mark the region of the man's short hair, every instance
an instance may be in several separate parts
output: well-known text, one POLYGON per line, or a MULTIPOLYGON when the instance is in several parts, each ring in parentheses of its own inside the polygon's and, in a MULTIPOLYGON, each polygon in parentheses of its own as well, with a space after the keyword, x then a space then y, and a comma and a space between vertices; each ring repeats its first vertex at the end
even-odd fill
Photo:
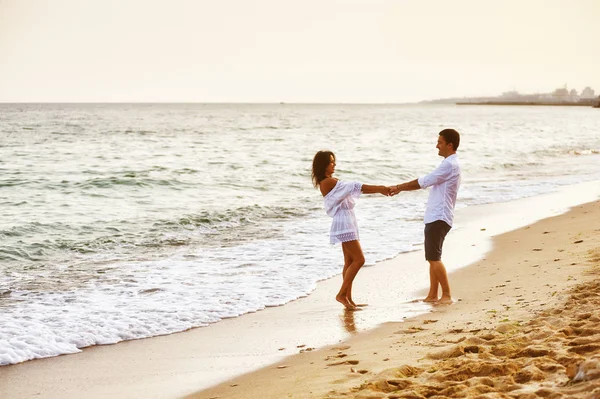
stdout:
POLYGON ((438 134, 443 137, 447 144, 448 143, 452 143, 454 152, 458 149, 460 142, 460 135, 456 130, 452 129, 444 129, 438 134))

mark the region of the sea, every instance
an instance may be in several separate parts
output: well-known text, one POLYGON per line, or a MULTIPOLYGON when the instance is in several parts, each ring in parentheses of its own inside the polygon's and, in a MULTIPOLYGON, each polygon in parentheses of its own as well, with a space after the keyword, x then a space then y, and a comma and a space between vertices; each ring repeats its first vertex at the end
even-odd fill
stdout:
MULTIPOLYGON (((452 127, 462 133, 459 154, 463 176, 457 208, 508 201, 553 192, 563 186, 600 180, 600 110, 589 107, 315 104, 0 104, 0 366, 76 352, 85 347, 175 333, 286 303, 311 294, 319 281, 341 274, 343 258, 340 247, 329 245, 330 218, 324 213, 322 196, 311 184, 311 160, 318 150, 329 149, 337 155, 336 177, 342 180, 389 185, 409 181, 432 171, 442 160, 435 149, 439 130, 452 127)), ((368 267, 402 253, 422 249, 422 218, 428 193, 424 190, 391 197, 362 194, 355 208, 368 267)))

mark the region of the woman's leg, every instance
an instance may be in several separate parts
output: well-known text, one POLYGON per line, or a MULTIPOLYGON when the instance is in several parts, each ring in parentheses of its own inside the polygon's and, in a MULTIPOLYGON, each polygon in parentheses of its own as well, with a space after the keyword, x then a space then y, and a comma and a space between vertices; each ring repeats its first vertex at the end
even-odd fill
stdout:
POLYGON ((346 258, 346 253, 351 262, 345 269, 345 273, 343 273, 343 282, 339 292, 336 296, 336 300, 343 304, 347 309, 354 309, 357 307, 351 303, 348 298, 349 294, 351 298, 352 283, 356 275, 365 262, 364 256, 362 249, 358 240, 355 240, 342 243, 342 247, 346 258))
POLYGON ((351 255, 350 254, 346 249, 342 242, 342 249, 344 257, 344 265, 342 275, 343 278, 345 276, 346 272, 352 261, 351 255))
MULTIPOLYGON (((344 256, 344 265, 342 275, 343 279, 345 278, 346 274, 346 272, 348 268, 352 262, 352 258, 351 255, 344 245, 342 245, 342 248, 344 256)), ((353 302, 352 297, 351 290, 350 288, 346 297, 348 301, 352 306, 356 307, 356 304, 353 302)))

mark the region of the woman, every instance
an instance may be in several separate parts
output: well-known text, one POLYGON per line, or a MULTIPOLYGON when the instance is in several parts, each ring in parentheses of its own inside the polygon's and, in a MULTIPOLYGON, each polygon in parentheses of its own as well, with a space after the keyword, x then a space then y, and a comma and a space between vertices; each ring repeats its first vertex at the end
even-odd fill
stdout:
POLYGON ((335 171, 335 155, 329 151, 318 151, 314 157, 312 168, 312 178, 314 186, 319 188, 324 198, 324 203, 327 214, 333 218, 330 233, 330 244, 341 243, 344 256, 343 281, 341 288, 336 296, 336 300, 341 303, 348 309, 355 310, 357 306, 352 299, 352 284, 356 275, 365 262, 364 256, 359 241, 358 227, 353 209, 355 204, 355 199, 359 197, 361 193, 369 194, 378 193, 390 195, 390 187, 368 185, 357 182, 344 182, 332 177, 335 171))

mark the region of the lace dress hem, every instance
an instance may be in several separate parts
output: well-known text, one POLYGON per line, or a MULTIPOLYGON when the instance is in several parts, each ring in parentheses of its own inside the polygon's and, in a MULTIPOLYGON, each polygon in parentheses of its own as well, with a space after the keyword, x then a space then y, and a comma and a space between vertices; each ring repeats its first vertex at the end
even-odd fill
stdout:
POLYGON ((351 232, 347 233, 339 234, 331 237, 330 242, 331 244, 335 244, 340 243, 352 241, 359 240, 358 234, 355 232, 351 232))

